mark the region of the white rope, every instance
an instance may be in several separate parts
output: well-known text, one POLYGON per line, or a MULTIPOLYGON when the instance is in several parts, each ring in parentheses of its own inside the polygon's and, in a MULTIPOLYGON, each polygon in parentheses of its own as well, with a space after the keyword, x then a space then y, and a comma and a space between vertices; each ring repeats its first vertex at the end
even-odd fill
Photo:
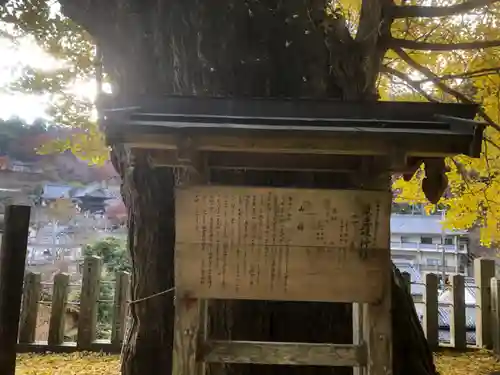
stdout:
POLYGON ((156 297, 168 294, 174 291, 176 287, 172 287, 172 288, 156 293, 149 296, 137 299, 128 301, 129 305, 130 305, 142 302, 153 298, 156 297))

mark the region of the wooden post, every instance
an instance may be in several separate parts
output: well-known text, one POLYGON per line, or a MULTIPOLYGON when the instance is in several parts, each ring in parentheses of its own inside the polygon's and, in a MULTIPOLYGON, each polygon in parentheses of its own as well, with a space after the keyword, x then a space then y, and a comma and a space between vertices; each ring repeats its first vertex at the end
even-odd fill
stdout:
POLYGON ((116 276, 116 282, 114 299, 113 318, 111 337, 111 343, 115 346, 121 346, 124 337, 125 329, 125 322, 127 314, 129 289, 130 281, 130 276, 128 272, 118 272, 116 276))
MULTIPOLYGON (((363 312, 364 304, 358 303, 354 303, 352 307, 353 334, 353 344, 357 345, 361 344, 363 340, 363 336, 364 326, 363 327, 364 314, 363 312)), ((365 367, 358 366, 353 368, 353 375, 366 375, 365 367)))
MULTIPOLYGON (((371 375, 388 374, 392 373, 392 329, 391 306, 391 289, 392 277, 390 272, 388 272, 384 280, 382 300, 378 303, 374 304, 368 303, 363 308, 364 317, 363 322, 363 327, 368 347, 368 363, 366 369, 367 375, 371 375)), ((387 255, 387 269, 389 270, 391 266, 390 259, 390 251, 388 248, 387 255)))
POLYGON ((475 283, 477 288, 476 299, 476 342, 478 347, 483 347, 491 349, 492 345, 491 318, 491 299, 490 282, 491 278, 495 276, 495 261, 493 260, 480 258, 474 260, 474 273, 475 283))
POLYGON ((423 327, 430 348, 433 350, 437 349, 439 344, 439 337, 438 318, 439 314, 438 309, 438 278, 436 274, 426 274, 425 281, 425 297, 424 295, 425 310, 423 320, 423 327))
POLYGON ((80 312, 78 325, 77 346, 79 350, 89 350, 96 337, 97 312, 100 289, 101 267, 101 258, 96 256, 92 256, 85 259, 82 282, 82 286, 80 300, 80 312))
POLYGON ((22 301, 19 331, 19 343, 34 343, 35 338, 37 319, 39 302, 41 297, 41 277, 40 273, 35 273, 31 272, 26 275, 22 301))
POLYGON ((453 302, 452 303, 452 318, 450 322, 450 337, 452 346, 458 349, 465 349, 467 344, 466 341, 466 326, 465 303, 465 288, 464 277, 461 275, 452 275, 451 280, 453 302))
POLYGON ((54 346, 61 345, 64 341, 65 316, 68 295, 69 279, 69 275, 65 273, 60 273, 55 276, 54 280, 51 311, 48 336, 48 346, 54 346))
POLYGON ((5 213, 5 228, 2 240, 0 254, 0 374, 5 375, 15 375, 16 353, 20 312, 21 298, 23 290, 23 283, 28 237, 29 233, 30 207, 26 206, 7 206, 5 213))
POLYGON ((493 342, 493 350, 496 355, 500 355, 500 280, 493 278, 491 280, 491 308, 492 312, 491 317, 491 335, 493 342))
POLYGON ((206 331, 204 325, 207 319, 206 312, 204 308, 205 304, 198 299, 184 298, 176 296, 175 305, 175 318, 173 356, 173 369, 172 373, 178 375, 205 375, 205 363, 198 359, 198 354, 200 340, 200 336, 205 336, 206 331))
MULTIPOLYGON (((176 289, 175 302, 174 329, 173 346, 173 358, 172 373, 176 375, 205 375, 206 371, 206 364, 199 355, 200 347, 207 340, 208 329, 207 325, 208 321, 208 301, 206 300, 191 298, 186 295, 178 294, 176 289)), ((185 172, 184 176, 180 178, 178 182, 179 186, 188 187, 194 184, 204 184, 208 182, 209 176, 206 166, 206 160, 200 157, 199 153, 191 148, 192 144, 184 139, 179 139, 178 148, 178 158, 182 159, 187 162, 188 167, 185 172)))

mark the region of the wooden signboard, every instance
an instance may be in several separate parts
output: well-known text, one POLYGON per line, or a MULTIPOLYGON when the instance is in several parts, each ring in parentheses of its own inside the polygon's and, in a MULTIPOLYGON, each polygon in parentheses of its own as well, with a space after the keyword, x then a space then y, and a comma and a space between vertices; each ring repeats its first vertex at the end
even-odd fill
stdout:
POLYGON ((322 190, 207 186, 180 187, 176 192, 176 294, 195 298, 353 302, 374 302, 381 299, 390 270, 389 227, 391 196, 390 192, 322 190))

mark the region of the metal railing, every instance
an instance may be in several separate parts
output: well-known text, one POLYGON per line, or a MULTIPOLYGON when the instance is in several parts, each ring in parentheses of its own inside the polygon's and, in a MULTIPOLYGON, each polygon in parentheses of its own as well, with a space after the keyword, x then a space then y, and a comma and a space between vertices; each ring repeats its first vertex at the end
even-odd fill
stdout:
POLYGON ((467 244, 453 245, 430 244, 426 244, 415 242, 411 242, 391 241, 390 243, 391 249, 396 250, 410 250, 428 252, 436 252, 441 253, 444 247, 445 253, 459 253, 466 254, 468 249, 467 244))

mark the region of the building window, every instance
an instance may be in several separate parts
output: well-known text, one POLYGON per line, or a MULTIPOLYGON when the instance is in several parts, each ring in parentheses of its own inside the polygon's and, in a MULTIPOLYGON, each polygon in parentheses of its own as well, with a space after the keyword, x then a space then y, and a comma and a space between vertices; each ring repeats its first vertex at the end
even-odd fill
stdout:
POLYGON ((458 245, 460 250, 467 250, 467 248, 469 244, 469 239, 466 237, 459 237, 458 240, 458 245))
POLYGON ((401 236, 401 243, 411 243, 411 238, 407 236, 401 236))
POLYGON ((440 259, 432 258, 427 258, 426 260, 426 264, 429 266, 437 266, 441 264, 441 260, 440 259))
POLYGON ((422 235, 421 240, 421 244, 432 244, 433 242, 433 241, 432 237, 423 237, 422 235))
POLYGON ((392 212, 398 214, 412 214, 411 207, 409 204, 399 203, 393 203, 392 206, 392 212))
POLYGON ((444 243, 446 245, 453 245, 454 243, 454 238, 451 236, 447 236, 446 238, 445 236, 444 243))

